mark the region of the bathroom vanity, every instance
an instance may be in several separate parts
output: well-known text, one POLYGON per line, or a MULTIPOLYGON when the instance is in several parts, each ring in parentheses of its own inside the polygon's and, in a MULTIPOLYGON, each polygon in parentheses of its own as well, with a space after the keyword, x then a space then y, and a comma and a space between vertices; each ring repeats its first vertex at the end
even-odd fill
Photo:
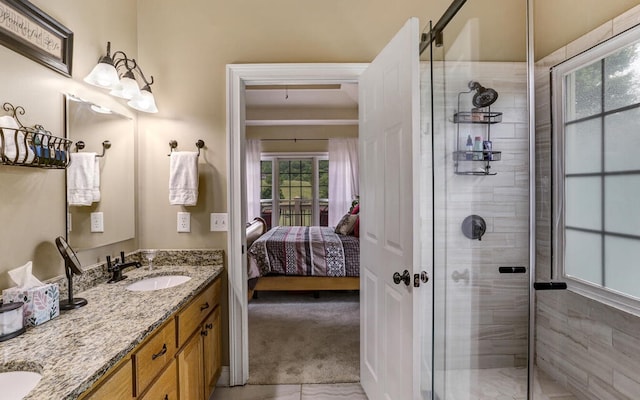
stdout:
POLYGON ((65 312, 58 317, 40 326, 31 329, 21 336, 0 344, 0 370, 28 370, 40 373, 43 378, 25 399, 157 399, 207 399, 213 391, 221 369, 221 317, 220 302, 222 265, 192 266, 160 266, 149 272, 145 267, 125 272, 128 279, 112 284, 102 283, 80 293, 89 302, 85 307, 65 312), (188 276, 189 280, 164 289, 133 291, 127 287, 147 278, 167 275, 188 276))

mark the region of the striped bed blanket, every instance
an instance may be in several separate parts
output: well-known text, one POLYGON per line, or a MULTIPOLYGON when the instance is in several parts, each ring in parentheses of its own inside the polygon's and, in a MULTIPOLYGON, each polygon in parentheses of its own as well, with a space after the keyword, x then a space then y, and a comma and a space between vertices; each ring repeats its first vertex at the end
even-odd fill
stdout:
POLYGON ((281 226, 273 228, 255 241, 248 250, 248 279, 270 274, 308 276, 327 276, 332 277, 359 276, 359 241, 358 237, 336 234, 333 227, 315 226, 281 226))

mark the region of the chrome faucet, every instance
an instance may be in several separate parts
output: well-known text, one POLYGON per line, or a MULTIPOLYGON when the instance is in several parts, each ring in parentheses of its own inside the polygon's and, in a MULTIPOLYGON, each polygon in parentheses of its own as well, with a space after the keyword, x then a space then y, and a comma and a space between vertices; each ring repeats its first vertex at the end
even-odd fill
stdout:
POLYGON ((138 261, 125 262, 125 256, 123 251, 120 252, 120 259, 116 258, 113 265, 111 262, 111 257, 106 255, 107 265, 107 270, 113 274, 111 278, 107 283, 113 283, 118 282, 126 278, 126 275, 122 275, 122 271, 127 268, 133 266, 137 268, 141 268, 141 263, 138 261))

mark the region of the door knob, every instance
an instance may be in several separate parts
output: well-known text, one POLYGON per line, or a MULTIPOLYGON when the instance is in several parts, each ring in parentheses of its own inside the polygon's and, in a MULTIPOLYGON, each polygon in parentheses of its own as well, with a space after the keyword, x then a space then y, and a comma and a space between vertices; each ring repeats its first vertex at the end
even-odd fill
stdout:
POLYGON ((405 269, 402 274, 402 276, 399 272, 395 272, 393 275, 393 280, 395 284, 400 284, 400 282, 405 282, 403 283, 407 286, 411 285, 410 284, 411 279, 409 271, 405 269))

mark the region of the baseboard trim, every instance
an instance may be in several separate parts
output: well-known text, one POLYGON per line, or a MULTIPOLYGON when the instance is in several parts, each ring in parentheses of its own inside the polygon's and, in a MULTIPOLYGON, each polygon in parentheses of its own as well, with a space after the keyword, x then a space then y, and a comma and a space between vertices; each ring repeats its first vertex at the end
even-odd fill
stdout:
POLYGON ((221 372, 218 380, 216 384, 216 387, 229 387, 230 379, 230 367, 228 366, 222 366, 221 368, 221 372))

